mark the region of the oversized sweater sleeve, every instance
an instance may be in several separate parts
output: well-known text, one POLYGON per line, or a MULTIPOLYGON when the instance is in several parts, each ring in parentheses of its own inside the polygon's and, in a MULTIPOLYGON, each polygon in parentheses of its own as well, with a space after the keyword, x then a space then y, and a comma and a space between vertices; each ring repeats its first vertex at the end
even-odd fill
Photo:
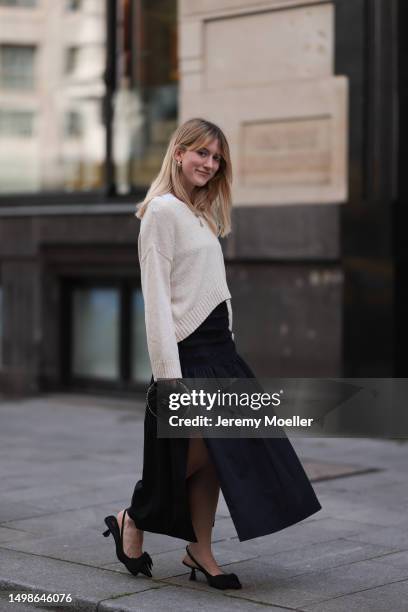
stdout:
POLYGON ((171 291, 170 278, 174 251, 175 229, 173 219, 162 203, 159 207, 153 199, 149 204, 141 222, 138 244, 142 289, 145 311, 145 320, 148 350, 154 379, 163 378, 181 378, 182 374, 171 308, 171 291))

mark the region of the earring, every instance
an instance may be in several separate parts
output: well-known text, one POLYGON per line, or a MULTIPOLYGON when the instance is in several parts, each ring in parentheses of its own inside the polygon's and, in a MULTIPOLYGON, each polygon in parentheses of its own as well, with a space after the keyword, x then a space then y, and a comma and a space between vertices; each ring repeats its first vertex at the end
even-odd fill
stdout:
POLYGON ((182 161, 178 160, 180 161, 177 161, 178 166, 182 166, 182 161))

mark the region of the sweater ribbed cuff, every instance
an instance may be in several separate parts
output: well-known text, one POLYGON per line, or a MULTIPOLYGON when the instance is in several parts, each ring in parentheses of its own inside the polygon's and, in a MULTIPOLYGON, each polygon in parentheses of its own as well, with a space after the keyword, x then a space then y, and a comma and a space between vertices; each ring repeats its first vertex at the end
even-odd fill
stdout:
POLYGON ((152 362, 152 366, 153 376, 155 381, 159 378, 165 378, 163 379, 174 378, 182 378, 181 366, 179 360, 171 360, 169 361, 156 361, 152 362))

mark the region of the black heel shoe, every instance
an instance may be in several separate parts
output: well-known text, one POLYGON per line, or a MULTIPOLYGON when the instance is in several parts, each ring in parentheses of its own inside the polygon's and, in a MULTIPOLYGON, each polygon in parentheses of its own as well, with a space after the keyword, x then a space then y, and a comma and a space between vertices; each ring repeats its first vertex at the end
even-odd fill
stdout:
POLYGON ((116 546, 116 554, 119 560, 125 565, 129 572, 136 576, 140 572, 146 576, 152 577, 151 568, 153 564, 152 560, 149 554, 145 552, 140 556, 136 558, 129 557, 124 553, 123 544, 123 533, 127 508, 123 513, 121 529, 119 531, 119 525, 116 517, 112 515, 105 517, 104 521, 108 528, 103 534, 107 538, 111 532, 114 538, 116 546))
POLYGON ((188 546, 186 546, 186 551, 191 560, 195 563, 197 567, 195 568, 188 564, 184 561, 181 562, 190 569, 191 569, 191 573, 189 579, 195 581, 196 579, 196 571, 197 569, 204 573, 208 584, 212 587, 223 590, 228 589, 241 589, 242 586, 236 574, 233 573, 229 574, 221 574, 213 576, 203 567, 196 561, 189 550, 188 546))

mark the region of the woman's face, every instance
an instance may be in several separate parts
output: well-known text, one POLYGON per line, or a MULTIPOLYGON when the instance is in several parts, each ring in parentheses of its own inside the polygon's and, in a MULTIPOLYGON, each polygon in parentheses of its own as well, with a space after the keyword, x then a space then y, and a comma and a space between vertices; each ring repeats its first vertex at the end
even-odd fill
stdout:
POLYGON ((176 160, 182 162, 181 169, 183 183, 190 195, 195 187, 204 187, 210 179, 215 175, 218 170, 220 165, 221 157, 218 139, 215 139, 199 149, 194 151, 189 150, 185 151, 180 150, 175 155, 176 160))

